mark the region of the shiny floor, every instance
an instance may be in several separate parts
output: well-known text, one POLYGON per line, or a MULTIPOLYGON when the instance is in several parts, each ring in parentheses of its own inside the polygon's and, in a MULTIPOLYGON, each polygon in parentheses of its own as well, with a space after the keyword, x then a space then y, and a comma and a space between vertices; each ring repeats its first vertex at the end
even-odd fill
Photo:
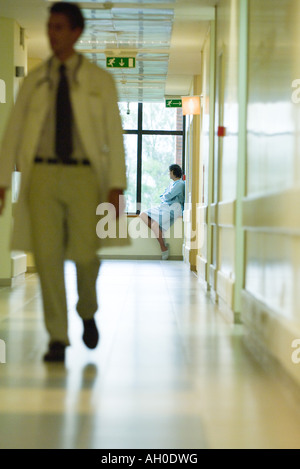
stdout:
POLYGON ((42 357, 47 345, 47 336, 44 329, 38 280, 35 274, 29 274, 12 288, 0 288, 0 337, 6 345, 6 363, 0 364, 0 448, 102 449, 195 449, 300 448, 300 415, 296 400, 286 393, 276 376, 263 369, 253 359, 244 345, 242 325, 229 325, 185 264, 179 261, 104 261, 98 279, 99 302, 100 306, 96 317, 101 333, 101 342, 95 351, 87 350, 81 341, 82 325, 75 311, 76 298, 75 273, 73 264, 67 264, 66 272, 70 322, 70 336, 72 344, 68 349, 65 364, 43 364, 42 357))

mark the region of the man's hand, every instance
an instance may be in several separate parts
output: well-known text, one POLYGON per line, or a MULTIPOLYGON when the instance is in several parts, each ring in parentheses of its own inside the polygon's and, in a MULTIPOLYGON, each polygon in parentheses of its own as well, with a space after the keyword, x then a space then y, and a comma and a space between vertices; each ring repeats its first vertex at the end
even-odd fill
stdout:
POLYGON ((4 207, 5 203, 5 200, 6 188, 0 187, 0 216, 3 212, 4 207))
POLYGON ((125 203, 124 199, 123 190, 121 189, 112 189, 109 193, 109 203, 110 203, 115 207, 116 211, 116 218, 119 218, 123 213, 125 209, 125 203))

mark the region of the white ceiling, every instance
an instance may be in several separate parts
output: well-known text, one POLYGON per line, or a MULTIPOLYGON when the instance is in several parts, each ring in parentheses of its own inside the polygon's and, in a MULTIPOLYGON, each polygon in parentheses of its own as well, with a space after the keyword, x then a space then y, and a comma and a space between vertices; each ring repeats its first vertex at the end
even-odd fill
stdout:
MULTIPOLYGON (((108 2, 95 0, 91 1, 74 1, 82 7, 86 21, 86 28, 76 48, 102 67, 106 68, 106 56, 136 56, 136 67, 132 69, 110 69, 116 79, 120 101, 145 101, 162 100, 167 96, 172 97, 188 95, 193 76, 201 73, 201 50, 209 25, 209 20, 214 17, 214 7, 219 0, 144 0, 108 2)), ((50 54, 45 27, 48 15, 49 0, 0 0, 0 17, 13 17, 25 30, 28 41, 28 52, 30 57, 44 59, 50 54)))

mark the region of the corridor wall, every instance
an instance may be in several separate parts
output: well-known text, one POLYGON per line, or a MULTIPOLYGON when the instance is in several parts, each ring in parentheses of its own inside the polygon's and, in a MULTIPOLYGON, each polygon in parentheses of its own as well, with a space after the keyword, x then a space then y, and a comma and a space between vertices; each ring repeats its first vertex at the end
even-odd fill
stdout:
MULTIPOLYGON (((23 69, 26 74, 27 49, 26 40, 20 27, 13 19, 0 17, 0 33, 1 37, 0 46, 0 58, 1 64, 0 77, 1 83, 5 83, 5 95, 1 95, 0 110, 0 139, 4 130, 10 110, 17 94, 22 77, 17 77, 16 66, 23 69)), ((4 214, 0 218, 0 285, 11 285, 13 278, 26 271, 26 255, 22 253, 11 253, 10 248, 10 239, 13 217, 13 203, 17 197, 19 179, 19 175, 16 171, 13 175, 12 186, 12 191, 7 191, 4 214)))
POLYGON ((202 240, 197 258, 197 273, 230 321, 235 321, 240 312, 235 309, 234 300, 234 289, 236 277, 236 221, 235 217, 237 190, 238 144, 239 137, 238 132, 239 109, 238 94, 238 82, 239 76, 238 63, 239 41, 239 2, 235 0, 223 0, 217 5, 215 22, 211 22, 207 37, 203 46, 202 65, 202 120, 200 144, 201 163, 203 176, 202 201, 198 219, 201 229, 202 240))
POLYGON ((235 0, 227 0, 220 3, 216 16, 216 72, 215 83, 216 87, 215 106, 215 134, 214 153, 212 211, 212 260, 210 268, 209 283, 218 296, 218 302, 227 314, 233 311, 233 291, 235 279, 235 244, 236 240, 235 221, 235 211, 237 180, 238 134, 238 66, 239 16, 239 2, 235 0))
POLYGON ((197 254, 197 275, 229 321, 243 322, 246 342, 259 359, 285 370, 293 380, 300 383, 300 291, 299 286, 300 246, 300 220, 299 211, 300 189, 300 158, 299 135, 300 111, 300 30, 300 3, 296 0, 264 0, 220 0, 216 8, 216 18, 203 46, 202 77, 202 101, 200 149, 201 170, 203 171, 202 200, 200 223, 202 227, 203 242, 197 254))
POLYGON ((299 57, 300 51, 300 5, 298 0, 287 0, 283 2, 279 0, 250 0, 249 5, 249 69, 248 92, 247 133, 247 168, 246 191, 243 207, 243 222, 245 229, 245 282, 242 306, 242 317, 249 333, 249 339, 255 351, 267 349, 300 384, 300 356, 296 349, 300 342, 300 300, 299 277, 300 255, 300 218, 299 214, 300 186, 300 158, 299 135, 300 109, 299 97, 300 69, 299 57))
POLYGON ((203 45, 202 56, 201 120, 200 149, 200 155, 201 159, 200 166, 200 171, 202 175, 202 184, 200 188, 201 194, 197 220, 197 234, 199 238, 199 248, 197 254, 196 269, 199 280, 207 287, 212 256, 211 242, 212 238, 212 227, 211 218, 213 187, 213 172, 214 150, 214 133, 215 79, 215 21, 211 21, 205 41, 203 45))
MULTIPOLYGON (((200 201, 200 192, 202 184, 202 179, 200 169, 201 164, 200 151, 200 124, 201 122, 200 115, 197 114, 193 115, 187 115, 186 124, 186 130, 185 173, 186 177, 185 188, 185 201, 183 217, 184 223, 184 232, 183 255, 184 261, 190 265, 191 270, 196 271, 197 255, 200 239, 198 231, 197 214, 200 201)), ((201 88, 201 75, 195 75, 191 85, 190 95, 200 96, 201 88)))

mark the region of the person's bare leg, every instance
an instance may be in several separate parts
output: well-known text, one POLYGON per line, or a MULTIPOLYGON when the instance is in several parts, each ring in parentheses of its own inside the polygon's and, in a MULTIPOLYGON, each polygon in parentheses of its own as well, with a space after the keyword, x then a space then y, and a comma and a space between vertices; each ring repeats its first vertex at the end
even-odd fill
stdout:
POLYGON ((163 234, 160 228, 158 223, 149 217, 146 213, 142 212, 140 215, 140 217, 148 227, 152 230, 156 237, 160 246, 162 252, 163 252, 167 251, 168 247, 166 245, 164 241, 163 234))
POLYGON ((151 229, 151 221, 152 221, 150 217, 144 212, 143 212, 139 215, 140 217, 147 226, 151 229))
POLYGON ((155 235, 158 241, 162 252, 167 251, 168 248, 165 243, 162 231, 160 228, 159 224, 156 221, 152 220, 151 221, 151 228, 155 235))

